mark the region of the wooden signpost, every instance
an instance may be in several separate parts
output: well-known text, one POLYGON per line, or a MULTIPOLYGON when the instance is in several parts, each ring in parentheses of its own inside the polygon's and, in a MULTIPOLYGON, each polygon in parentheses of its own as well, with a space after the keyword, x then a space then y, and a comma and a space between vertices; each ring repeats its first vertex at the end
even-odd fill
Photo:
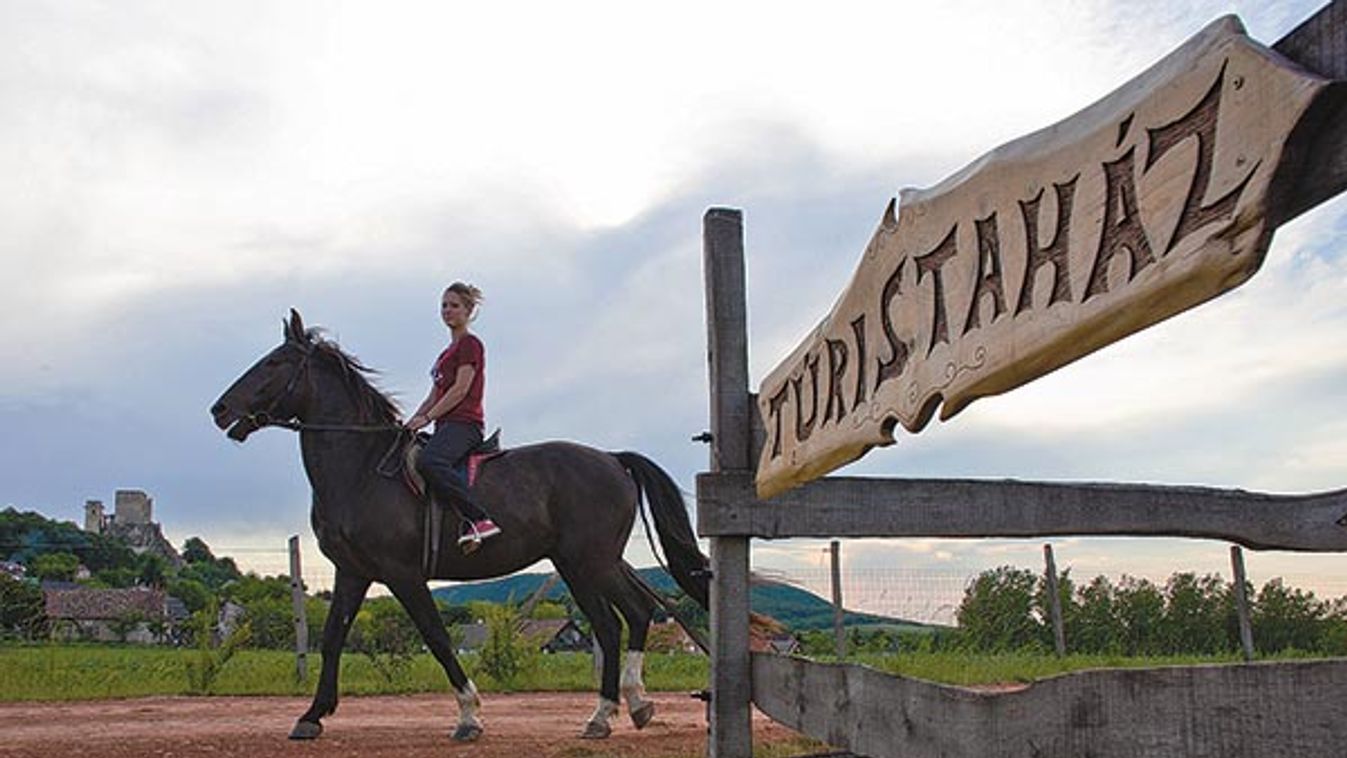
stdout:
POLYGON ((894 438, 897 425, 918 432, 939 409, 946 419, 977 398, 1003 392, 1233 288, 1257 271, 1276 227, 1347 188, 1347 0, 1336 0, 1268 50, 1245 36, 1235 19, 1220 20, 1134 81, 1071 119, 994 151, 933 189, 903 193, 901 209, 890 204, 849 288, 809 337, 762 384, 756 400, 748 391, 742 216, 736 210, 713 208, 704 218, 712 434, 711 469, 697 477, 698 531, 711 541, 712 702, 709 756, 751 756, 751 703, 773 718, 835 746, 874 756, 1038 756, 1341 755, 1347 736, 1340 705, 1347 696, 1347 660, 1078 673, 995 694, 884 675, 861 667, 748 652, 748 568, 751 537, 1037 537, 1053 535, 1154 535, 1223 539, 1251 548, 1347 552, 1347 490, 1294 496, 1141 484, 918 479, 816 478, 894 438))
POLYGON ((1287 212, 1281 204, 1305 157, 1297 130, 1331 83, 1247 37, 1238 21, 1229 16, 1212 24, 1149 70, 1077 115, 993 151, 933 188, 903 191, 900 204, 889 203, 847 290, 804 342, 763 381, 757 397, 767 436, 757 465, 757 493, 765 498, 851 462, 874 446, 892 444, 897 426, 916 433, 938 412, 947 420, 977 398, 1004 392, 1231 289, 1248 279, 1261 265, 1274 229, 1287 212))

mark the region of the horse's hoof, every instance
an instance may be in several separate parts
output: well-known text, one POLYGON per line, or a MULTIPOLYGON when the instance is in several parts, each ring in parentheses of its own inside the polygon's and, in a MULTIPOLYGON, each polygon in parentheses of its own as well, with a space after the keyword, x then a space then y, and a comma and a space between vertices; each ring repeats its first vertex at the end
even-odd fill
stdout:
POLYGON ((322 732, 323 728, 321 723, 298 720, 289 735, 289 739, 294 740, 309 740, 316 739, 322 732))
POLYGON ((636 710, 630 712, 630 717, 633 723, 638 730, 644 728, 653 718, 655 711, 655 703, 649 700, 636 710))
POLYGON ((611 726, 605 721, 591 721, 586 724, 585 730, 581 735, 583 739, 604 739, 610 736, 612 731, 611 726))
POLYGON ((480 725, 472 724, 467 724, 458 726, 452 735, 452 739, 457 742, 474 742, 482 735, 483 729, 480 725))

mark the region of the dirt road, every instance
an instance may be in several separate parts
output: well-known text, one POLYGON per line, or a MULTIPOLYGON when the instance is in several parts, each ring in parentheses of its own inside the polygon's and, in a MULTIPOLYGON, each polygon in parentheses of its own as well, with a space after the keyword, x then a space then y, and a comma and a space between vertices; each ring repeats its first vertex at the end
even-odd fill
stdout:
MULTIPOLYGON (((457 755, 478 758, 597 758, 601 756, 644 758, 704 755, 706 740, 705 704, 682 693, 651 693, 658 709, 654 722, 637 732, 624 714, 607 741, 582 740, 577 735, 598 701, 592 693, 531 693, 484 695, 482 717, 487 731, 478 742, 463 745, 448 739, 458 713, 451 694, 343 698, 336 714, 324 720, 325 732, 316 742, 297 742, 286 739, 293 722, 309 703, 306 698, 270 697, 154 698, 66 703, 0 703, 0 757, 31 758, 70 756, 183 758, 349 756, 408 758, 457 755)), ((754 714, 755 745, 798 740, 797 733, 754 714)))

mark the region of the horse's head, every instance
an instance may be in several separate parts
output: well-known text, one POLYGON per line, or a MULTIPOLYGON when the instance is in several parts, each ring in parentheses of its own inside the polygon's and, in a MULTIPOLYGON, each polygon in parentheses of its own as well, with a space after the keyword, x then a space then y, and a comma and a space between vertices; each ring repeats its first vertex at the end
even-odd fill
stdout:
POLYGON ((284 328, 285 341, 260 359, 231 385, 210 409, 217 426, 225 431, 231 439, 242 442, 253 432, 273 421, 284 421, 294 418, 302 407, 308 390, 304 379, 315 349, 313 339, 306 331, 300 315, 293 308, 284 328))

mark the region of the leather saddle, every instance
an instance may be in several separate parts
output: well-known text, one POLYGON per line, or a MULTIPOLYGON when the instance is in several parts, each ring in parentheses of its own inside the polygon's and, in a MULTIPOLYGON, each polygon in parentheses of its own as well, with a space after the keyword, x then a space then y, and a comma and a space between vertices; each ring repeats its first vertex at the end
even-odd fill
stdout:
MULTIPOLYGON (((481 463, 506 453, 500 445, 500 429, 498 429, 471 450, 455 468, 455 473, 470 489, 475 483, 481 463)), ((430 501, 424 479, 418 471, 416 464, 422 450, 430 437, 428 433, 418 432, 403 451, 400 468, 406 483, 411 490, 424 500, 430 501)))
MULTIPOLYGON (((445 513, 451 510, 462 521, 462 517, 453 505, 435 500, 427 490, 424 479, 417 470, 416 461, 431 435, 419 432, 409 438, 404 436, 385 456, 378 468, 379 474, 391 478, 400 477, 404 483, 425 505, 422 559, 423 572, 427 578, 434 578, 439 562, 440 545, 443 537, 445 513)), ((471 488, 483 463, 506 453, 500 446, 500 430, 498 429, 473 448, 455 468, 455 473, 471 488)))

